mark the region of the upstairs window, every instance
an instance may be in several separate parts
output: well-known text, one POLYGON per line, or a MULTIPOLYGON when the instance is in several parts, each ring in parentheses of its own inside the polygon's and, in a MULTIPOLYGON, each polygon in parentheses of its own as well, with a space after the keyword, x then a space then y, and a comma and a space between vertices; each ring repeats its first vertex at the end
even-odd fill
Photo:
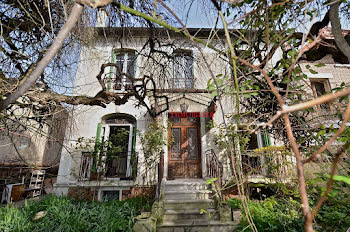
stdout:
POLYGON ((132 87, 132 81, 127 77, 129 76, 134 78, 135 76, 135 72, 136 56, 134 51, 127 51, 125 52, 120 52, 116 54, 115 61, 116 64, 119 68, 120 69, 116 68, 115 72, 116 76, 116 82, 114 88, 116 90, 124 90, 131 89, 132 87), (124 73, 128 75, 122 75, 119 71, 119 69, 124 73))
MULTIPOLYGON (((330 87, 328 79, 314 79, 310 81, 311 83, 311 87, 312 87, 314 92, 316 93, 317 97, 319 97, 326 94, 328 92, 330 92, 330 87)), ((329 105, 326 103, 320 105, 321 109, 329 109, 329 105)))
POLYGON ((191 53, 186 51, 180 51, 175 53, 174 58, 174 74, 172 82, 172 87, 175 89, 191 89, 194 87, 193 68, 193 57, 191 53))

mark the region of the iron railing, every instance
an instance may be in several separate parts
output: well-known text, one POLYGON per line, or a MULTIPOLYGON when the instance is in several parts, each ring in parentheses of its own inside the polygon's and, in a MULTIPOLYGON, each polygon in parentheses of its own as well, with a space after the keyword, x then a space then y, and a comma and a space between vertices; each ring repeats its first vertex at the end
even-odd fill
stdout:
POLYGON ((133 87, 133 85, 131 81, 125 77, 118 76, 110 77, 106 77, 108 76, 104 77, 103 81, 106 87, 112 91, 118 91, 131 90, 133 87))
POLYGON ((194 87, 194 79, 192 78, 172 78, 171 81, 171 88, 176 89, 193 89, 194 87))
POLYGON ((248 151, 241 155, 242 171, 245 176, 250 176, 252 177, 256 176, 260 176, 272 178, 288 178, 294 175, 294 171, 292 163, 293 163, 293 158, 282 151, 269 151, 265 152, 257 153, 253 151, 248 151))
POLYGON ((163 171, 164 154, 162 153, 161 152, 159 162, 157 166, 158 176, 158 178, 156 190, 156 200, 159 201, 160 201, 161 197, 161 187, 163 186, 161 186, 164 170, 163 171))
POLYGON ((206 157, 207 173, 207 177, 213 178, 217 178, 217 183, 218 183, 220 188, 222 187, 222 183, 223 167, 222 163, 219 161, 213 149, 210 149, 206 151, 206 157))
POLYGON ((138 160, 137 153, 133 154, 130 150, 129 152, 121 152, 114 154, 113 158, 109 157, 102 157, 102 161, 97 161, 96 157, 95 157, 90 153, 83 153, 82 155, 80 167, 79 172, 79 181, 95 179, 99 177, 111 178, 132 179, 136 178, 137 172, 137 166, 138 160))

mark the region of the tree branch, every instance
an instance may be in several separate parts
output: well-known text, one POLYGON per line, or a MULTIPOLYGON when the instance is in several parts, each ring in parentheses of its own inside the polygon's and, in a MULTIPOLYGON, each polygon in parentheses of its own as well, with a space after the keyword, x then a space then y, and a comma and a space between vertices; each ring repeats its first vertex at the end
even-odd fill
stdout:
POLYGON ((327 197, 331 190, 334 182, 334 175, 335 175, 337 170, 337 166, 339 162, 340 157, 350 146, 350 142, 348 142, 336 153, 334 158, 331 172, 329 180, 327 181, 326 190, 315 206, 312 212, 312 219, 314 219, 317 213, 322 206, 325 201, 326 201, 327 197))
POLYGON ((336 43, 338 47, 348 59, 349 63, 350 61, 350 47, 349 45, 343 36, 342 32, 341 25, 339 17, 339 7, 342 1, 336 0, 331 0, 330 15, 330 19, 332 27, 332 32, 334 36, 335 40, 336 43))
POLYGON ((83 6, 77 3, 75 3, 73 7, 70 15, 68 19, 64 25, 63 25, 53 43, 44 57, 38 64, 30 75, 25 79, 23 81, 16 90, 5 99, 0 102, 0 111, 6 109, 9 105, 13 103, 26 92, 30 89, 44 71, 47 66, 55 56, 60 48, 61 48, 65 40, 72 29, 76 23, 78 21, 83 10, 83 6))
POLYGON ((339 137, 346 128, 347 127, 347 123, 350 117, 350 103, 349 101, 346 112, 344 113, 343 120, 342 124, 338 131, 333 135, 331 139, 330 139, 316 152, 303 161, 304 164, 309 162, 313 160, 315 157, 323 152, 339 137))

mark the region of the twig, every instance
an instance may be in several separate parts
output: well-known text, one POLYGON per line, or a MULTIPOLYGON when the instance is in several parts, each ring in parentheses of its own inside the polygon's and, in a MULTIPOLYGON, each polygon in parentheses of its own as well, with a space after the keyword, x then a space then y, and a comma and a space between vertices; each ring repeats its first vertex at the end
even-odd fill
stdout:
POLYGON ((312 212, 312 220, 314 219, 317 213, 325 201, 326 201, 327 197, 331 190, 334 182, 334 175, 336 174, 337 170, 337 166, 339 162, 340 157, 350 146, 350 142, 348 142, 333 156, 335 156, 333 162, 332 168, 329 180, 327 181, 326 190, 319 200, 316 204, 312 212))
POLYGON ((339 137, 346 128, 347 126, 347 122, 349 121, 350 115, 350 103, 349 101, 346 112, 344 114, 343 118, 343 122, 341 126, 337 132, 332 136, 332 138, 327 141, 320 149, 303 161, 304 164, 309 162, 313 160, 315 157, 323 152, 339 137))
POLYGON ((349 87, 339 91, 338 91, 334 93, 327 94, 309 101, 289 106, 285 105, 284 105, 282 110, 281 113, 278 113, 271 118, 267 123, 258 125, 261 126, 267 126, 271 125, 274 121, 278 119, 280 115, 285 114, 283 113, 288 113, 305 109, 311 108, 316 105, 320 105, 334 100, 336 99, 350 94, 350 87, 349 87))

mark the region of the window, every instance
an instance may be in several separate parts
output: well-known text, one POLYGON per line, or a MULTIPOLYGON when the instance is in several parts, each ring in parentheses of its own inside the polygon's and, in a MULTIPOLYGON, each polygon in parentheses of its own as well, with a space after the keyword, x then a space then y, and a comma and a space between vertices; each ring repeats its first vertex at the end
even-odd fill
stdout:
POLYGON ((82 152, 81 160, 80 164, 79 173, 79 181, 87 180, 90 178, 91 170, 92 167, 94 162, 93 154, 90 152, 82 152))
POLYGON ((174 58, 174 75, 173 79, 172 86, 175 89, 190 89, 194 87, 193 76, 193 58, 190 52, 184 51, 180 51, 182 52, 176 52, 174 58))
POLYGON ((135 76, 135 66, 136 56, 134 51, 126 51, 128 52, 124 52, 118 53, 116 55, 115 62, 116 64, 119 68, 115 68, 116 80, 114 87, 115 90, 126 90, 132 88, 132 82, 128 77, 128 76, 133 77, 135 76), (120 68, 121 72, 126 74, 127 75, 122 75, 119 71, 120 68))
POLYGON ((20 140, 20 146, 17 148, 21 149, 28 148, 30 144, 30 138, 24 137, 23 136, 20 140))
POLYGON ((109 126, 109 141, 112 146, 108 147, 107 151, 107 155, 105 171, 105 177, 126 177, 127 171, 127 161, 129 150, 130 130, 130 126, 109 126))
MULTIPOLYGON (((311 87, 312 87, 314 92, 316 93, 317 97, 319 97, 327 93, 328 92, 330 92, 330 87, 328 79, 314 79, 310 81, 311 83, 311 87)), ((321 104, 321 109, 329 109, 329 106, 326 102, 325 104, 321 104)))
POLYGON ((254 154, 253 150, 259 148, 271 146, 271 140, 269 134, 265 131, 258 130, 258 134, 252 133, 254 134, 250 134, 249 143, 247 146, 247 153, 242 153, 241 158, 242 166, 243 170, 242 170, 244 174, 253 175, 261 175, 266 173, 265 161, 265 157, 258 155, 254 154))
POLYGON ((109 190, 107 191, 102 191, 102 195, 101 200, 104 201, 117 200, 121 200, 121 191, 119 190, 109 190))
POLYGON ((133 178, 134 170, 136 167, 135 155, 133 146, 135 142, 134 124, 136 123, 136 119, 130 115, 119 113, 114 113, 116 114, 105 115, 102 119, 101 133, 98 133, 101 138, 101 141, 108 141, 108 147, 104 150, 103 159, 103 168, 105 177, 109 178, 113 178, 128 179, 133 178))
POLYGON ((258 132, 256 135, 255 133, 251 134, 250 135, 248 147, 248 150, 253 150, 258 148, 271 146, 271 140, 269 134, 265 131, 258 130, 258 132))

